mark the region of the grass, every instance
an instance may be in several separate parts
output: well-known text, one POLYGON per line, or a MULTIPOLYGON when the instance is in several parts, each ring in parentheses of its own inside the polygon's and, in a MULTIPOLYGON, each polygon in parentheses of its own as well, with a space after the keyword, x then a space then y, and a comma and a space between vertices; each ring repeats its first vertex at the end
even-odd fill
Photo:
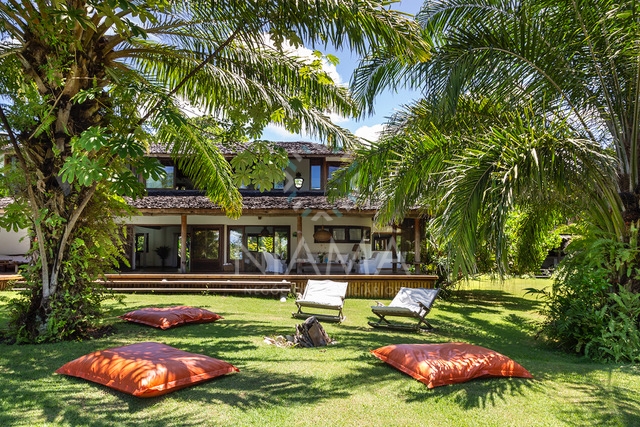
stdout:
MULTIPOLYGON (((339 344, 319 349, 278 348, 264 344, 262 337, 292 333, 299 320, 291 318, 294 302, 282 303, 274 299, 197 295, 126 295, 125 305, 109 304, 107 322, 116 325, 116 335, 82 342, 14 346, 0 345, 0 425, 5 426, 138 426, 408 426, 435 425, 458 426, 640 426, 640 369, 634 365, 604 365, 553 350, 534 340, 537 300, 524 294, 525 287, 541 287, 549 283, 538 278, 501 283, 471 282, 459 290, 448 300, 438 300, 428 319, 438 330, 420 334, 371 329, 366 322, 373 319, 368 299, 348 299, 345 305, 346 321, 339 325, 323 323, 327 332, 339 344), (157 341, 188 351, 206 354, 235 364, 241 372, 149 400, 132 397, 86 381, 52 373, 68 361, 92 351, 143 341, 157 341), (431 389, 375 359, 368 350, 392 343, 450 342, 463 341, 494 349, 516 360, 531 372, 535 379, 488 379, 431 389), (217 323, 180 327, 165 331, 122 322, 116 317, 127 311, 149 305, 197 305, 225 316, 217 323)), ((6 321, 6 299, 14 294, 0 291, 0 329, 6 321)))

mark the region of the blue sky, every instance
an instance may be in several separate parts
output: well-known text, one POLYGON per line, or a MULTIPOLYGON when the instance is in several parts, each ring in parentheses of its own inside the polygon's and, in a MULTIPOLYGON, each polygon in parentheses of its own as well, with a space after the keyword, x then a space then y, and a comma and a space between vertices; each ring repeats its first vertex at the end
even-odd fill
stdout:
MULTIPOLYGON (((375 133, 385 121, 386 117, 392 115, 402 105, 417 97, 416 93, 411 91, 400 91, 396 93, 387 92, 380 95, 376 101, 374 114, 356 121, 352 119, 336 118, 335 123, 351 131, 357 135, 369 139, 375 139, 375 133)), ((348 83, 354 69, 357 65, 358 58, 345 51, 327 51, 323 53, 330 53, 340 58, 340 62, 335 69, 339 83, 348 83)), ((291 134, 280 128, 270 126, 263 132, 263 139, 278 141, 306 141, 323 142, 315 140, 307 135, 291 134)), ((423 0, 402 0, 391 7, 398 10, 415 15, 419 10, 423 0)))

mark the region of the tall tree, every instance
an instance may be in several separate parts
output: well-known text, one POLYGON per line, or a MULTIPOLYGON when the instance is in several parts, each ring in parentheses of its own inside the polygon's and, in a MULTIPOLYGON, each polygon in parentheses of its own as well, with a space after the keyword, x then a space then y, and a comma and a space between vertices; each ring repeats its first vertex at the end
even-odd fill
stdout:
POLYGON ((513 211, 523 212, 521 249, 531 248, 551 225, 558 212, 573 217, 581 215, 621 241, 629 237, 624 222, 639 220, 640 171, 638 142, 640 126, 640 6, 634 1, 583 0, 522 0, 506 2, 498 0, 446 0, 425 2, 418 17, 426 41, 434 45, 432 61, 405 65, 389 54, 366 59, 354 76, 354 86, 360 98, 369 103, 382 88, 406 84, 422 91, 422 98, 392 117, 381 141, 359 152, 355 162, 336 179, 357 180, 363 199, 371 194, 383 204, 379 220, 390 221, 403 216, 408 208, 419 204, 432 214, 438 235, 455 253, 457 271, 473 272, 479 242, 486 242, 495 254, 503 271, 507 270, 505 223, 513 211))
POLYGON ((220 142, 242 134, 254 136, 270 121, 324 138, 334 145, 353 145, 354 136, 329 122, 327 110, 351 117, 360 111, 345 87, 337 86, 321 68, 322 54, 311 60, 284 53, 285 46, 300 46, 302 42, 346 48, 363 55, 382 47, 401 56, 407 51, 424 52, 424 43, 416 37, 416 27, 401 14, 386 9, 389 1, 295 0, 230 0, 220 1, 118 0, 0 1, 0 90, 3 101, 0 117, 24 180, 16 188, 16 200, 3 219, 4 226, 14 226, 23 213, 33 234, 34 268, 27 272, 31 292, 14 317, 15 328, 24 339, 51 339, 79 333, 89 315, 85 308, 92 294, 89 285, 104 265, 100 260, 107 254, 110 262, 118 240, 108 233, 99 234, 112 217, 125 209, 119 196, 139 196, 143 190, 136 174, 154 178, 161 174, 158 163, 144 157, 150 140, 164 145, 200 188, 205 188, 208 196, 233 216, 240 215, 241 199, 232 182, 232 171, 219 150, 193 127, 184 106, 194 107, 214 117, 220 129, 220 142), (76 323, 65 320, 73 313, 76 323))

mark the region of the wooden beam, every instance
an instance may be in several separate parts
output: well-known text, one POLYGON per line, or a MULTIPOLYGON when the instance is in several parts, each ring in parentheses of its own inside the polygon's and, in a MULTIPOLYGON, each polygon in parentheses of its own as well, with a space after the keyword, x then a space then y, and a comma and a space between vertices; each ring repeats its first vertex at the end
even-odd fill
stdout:
POLYGON ((415 217, 414 222, 414 261, 416 268, 416 274, 419 274, 419 267, 418 265, 421 261, 421 256, 420 252, 421 246, 421 240, 420 219, 415 217))
POLYGON ((186 265, 187 259, 186 261, 187 241, 187 215, 183 214, 181 217, 181 238, 180 236, 181 241, 180 264, 180 273, 186 273, 186 265))
MULTIPOLYGON (((304 244, 302 228, 302 215, 297 215, 297 232, 296 230, 297 237, 297 246, 295 252, 297 259, 303 248, 304 244)), ((299 275, 301 272, 301 263, 296 262, 296 271, 299 275)))
MULTIPOLYGON (((147 216, 176 215, 196 215, 219 216, 225 216, 224 212, 219 209, 205 209, 155 208, 139 208, 138 210, 142 215, 147 216)), ((243 210, 243 217, 250 216, 262 216, 273 217, 292 216, 295 212, 292 207, 287 209, 247 209, 243 210)), ((377 212, 373 209, 365 210, 352 209, 342 213, 346 217, 372 217, 377 212)), ((312 214, 328 211, 325 209, 310 209, 307 213, 312 214)))
POLYGON ((397 263, 398 259, 397 248, 397 227, 395 223, 392 226, 392 249, 391 247, 392 255, 392 271, 394 274, 397 273, 397 263))

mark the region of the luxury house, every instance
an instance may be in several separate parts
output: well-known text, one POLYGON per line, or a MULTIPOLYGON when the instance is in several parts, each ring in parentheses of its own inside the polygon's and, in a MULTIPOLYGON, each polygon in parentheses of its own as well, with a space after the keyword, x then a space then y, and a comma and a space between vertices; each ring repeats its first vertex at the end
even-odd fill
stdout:
MULTIPOLYGON (((409 262, 419 262, 420 221, 418 217, 406 219, 400 226, 379 228, 374 227, 375 206, 357 206, 348 198, 330 204, 326 196, 326 183, 334 171, 350 160, 347 152, 329 150, 325 145, 305 142, 280 142, 279 146, 285 149, 289 158, 284 182, 276 183, 271 191, 262 192, 250 187, 240 189, 243 199, 243 212, 239 219, 230 219, 199 190, 194 188, 190 181, 174 163, 168 153, 157 147, 151 147, 150 155, 159 159, 165 169, 166 178, 161 181, 146 181, 147 196, 129 202, 138 209, 141 215, 127 219, 129 240, 127 249, 130 266, 126 269, 140 272, 162 269, 179 273, 214 273, 341 274, 409 273, 409 262)), ((28 248, 28 242, 19 240, 25 234, 2 231, 0 235, 0 258, 23 255, 28 248)), ((4 208, 10 199, 0 200, 0 208, 4 208)), ((234 153, 227 153, 230 160, 234 153)))
POLYGON ((325 145, 303 142, 280 142, 279 146, 285 149, 289 158, 285 181, 275 184, 271 191, 262 192, 250 187, 240 189, 243 199, 243 215, 237 220, 226 217, 221 210, 192 185, 171 160, 168 154, 156 148, 150 154, 157 157, 165 167, 166 179, 162 182, 146 182, 148 196, 131 202, 142 214, 130 220, 130 254, 131 268, 135 270, 161 266, 163 262, 158 252, 166 256, 164 264, 181 272, 292 273, 357 273, 372 274, 407 269, 406 259, 415 260, 416 236, 419 236, 419 221, 411 218, 399 227, 374 228, 373 219, 376 212, 375 206, 358 207, 348 198, 332 203, 328 202, 326 195, 326 184, 332 173, 349 160, 348 154, 341 151, 331 151, 325 145))

